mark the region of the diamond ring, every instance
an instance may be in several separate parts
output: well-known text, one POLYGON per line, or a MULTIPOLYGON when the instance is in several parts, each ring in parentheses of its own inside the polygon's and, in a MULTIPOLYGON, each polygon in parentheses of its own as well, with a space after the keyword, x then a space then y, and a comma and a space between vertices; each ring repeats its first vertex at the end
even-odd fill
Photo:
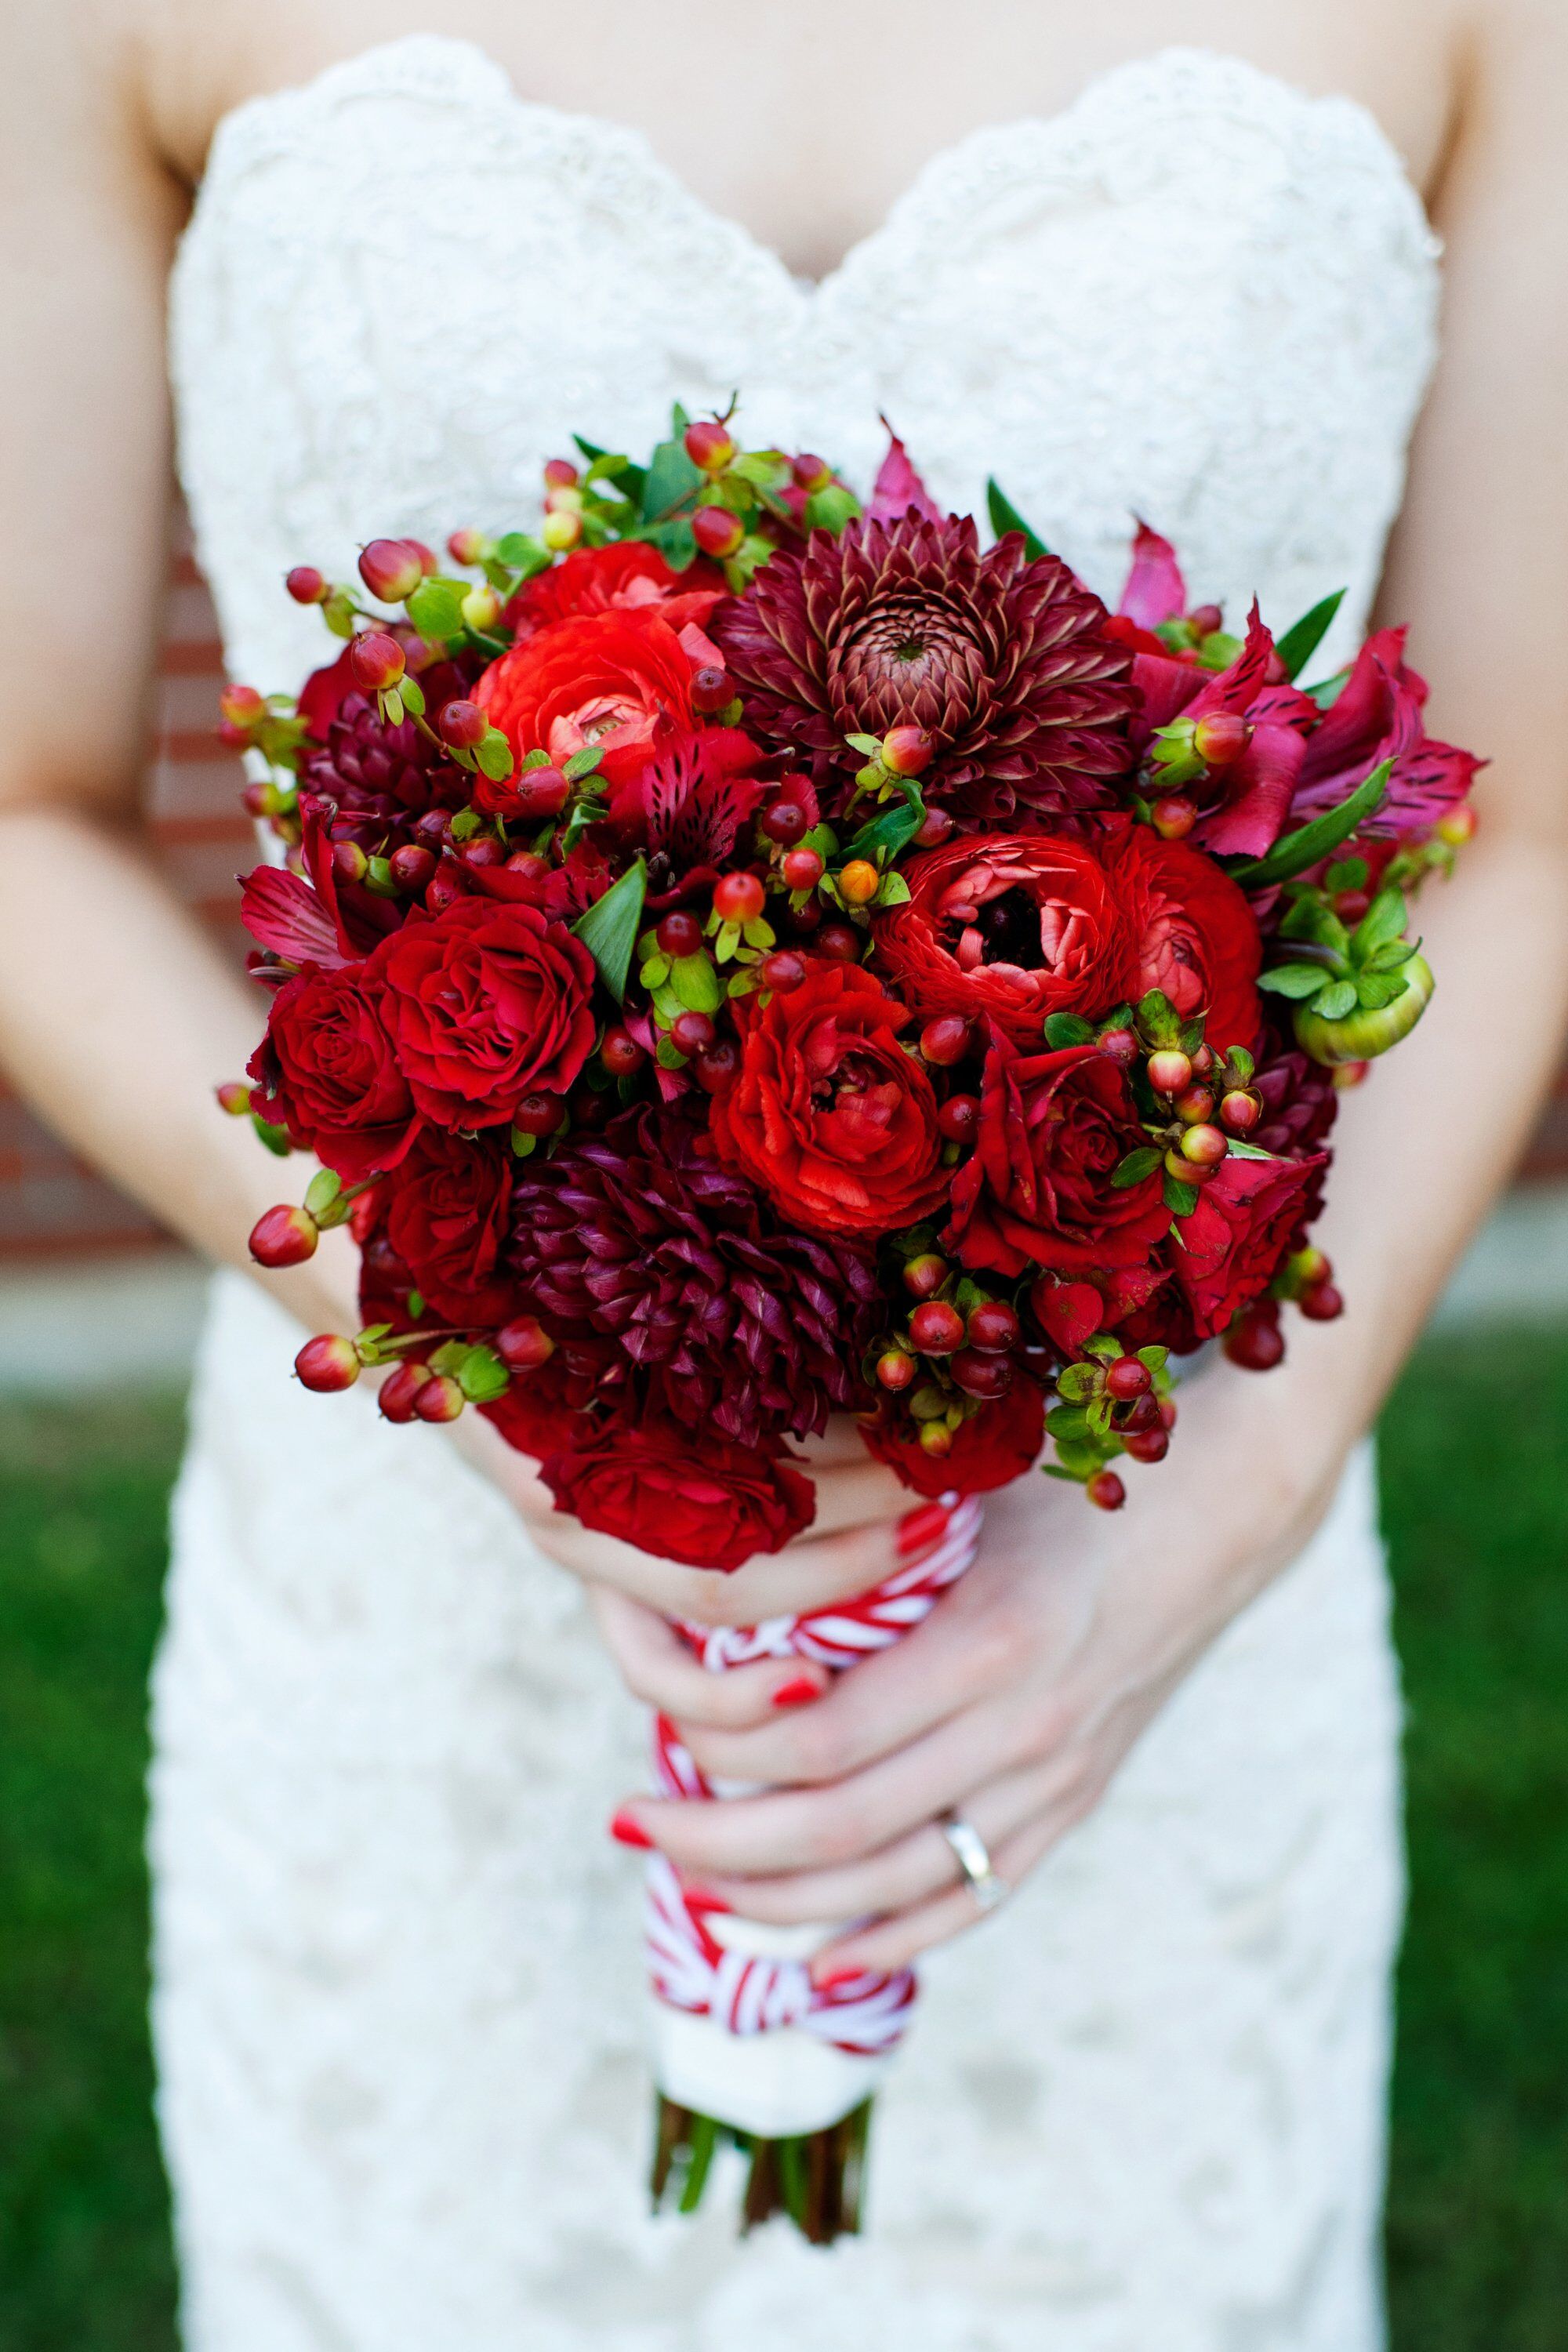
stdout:
POLYGON ((981 1911, 987 1912, 1000 1905, 1012 1891, 1007 1883, 994 1871, 987 1846, 979 1832, 968 1820, 956 1812, 937 1822, 981 1911))

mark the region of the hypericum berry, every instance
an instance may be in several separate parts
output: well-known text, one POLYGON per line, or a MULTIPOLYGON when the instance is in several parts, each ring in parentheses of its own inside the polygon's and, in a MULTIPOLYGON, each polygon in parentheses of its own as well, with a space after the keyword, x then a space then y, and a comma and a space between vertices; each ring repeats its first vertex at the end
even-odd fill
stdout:
POLYGON ((478 703, 466 699, 453 699, 445 705, 437 718, 437 731, 445 744, 453 749, 471 750, 482 741, 489 728, 489 715, 478 703))
POLYGON ((1125 1450, 1131 1459, 1143 1464, 1154 1464, 1163 1459, 1169 1452, 1170 1439, 1164 1428, 1157 1427, 1125 1433, 1122 1438, 1125 1450))
POLYGON ((1215 710, 1196 720, 1194 734, 1194 746, 1199 757, 1211 768, 1228 766, 1239 759, 1247 748, 1251 733, 1249 723, 1241 715, 1215 710))
POLYGON ((724 560, 735 553, 744 536, 744 526, 740 518, 722 506, 710 504, 698 507, 691 518, 692 533, 702 552, 716 560, 724 560))
POLYGON ((1336 1065, 1331 1072, 1331 1082, 1336 1090, 1344 1091, 1351 1090, 1363 1083, 1370 1073, 1372 1064, 1367 1059, 1336 1065))
POLYGON ((342 1335, 322 1334, 309 1339, 297 1353, 294 1368, 304 1387, 317 1392, 338 1392, 353 1385, 360 1376, 361 1363, 353 1341, 342 1335))
POLYGON ((1126 1028, 1118 1028, 1104 1032, 1097 1040, 1097 1049, 1120 1067, 1128 1068, 1138 1057, 1141 1049, 1135 1033, 1126 1028))
POLYGON ((547 860, 532 852, 519 850, 509 856, 506 861, 506 870, 518 874, 529 881, 542 881, 550 871, 547 860))
POLYGON ((348 666, 356 685, 367 694, 395 688, 405 673, 405 652, 399 641, 385 631, 373 629, 355 636, 348 647, 348 666))
POLYGON ((948 1369, 955 1383, 963 1393, 977 1400, 989 1401, 1005 1394, 1011 1386, 1012 1368, 1004 1354, 964 1348, 951 1356, 948 1369))
POLYGON ((1215 1067, 1215 1055, 1212 1048, 1205 1043, 1200 1043, 1194 1050, 1191 1058, 1194 1076, 1201 1078, 1206 1078, 1215 1067))
POLYGON ((313 566, 302 565, 290 569, 284 579, 287 592, 293 600, 303 605, 318 604, 324 601, 329 593, 329 584, 320 570, 313 566))
POLYGON ((925 1060, 935 1066, 949 1067, 959 1064, 972 1049, 973 1034, 970 1023, 958 1014, 941 1015, 926 1024, 920 1034, 920 1051, 925 1060))
POLYGON ((1154 830, 1165 840, 1181 840, 1193 831, 1198 814, 1195 803, 1185 795, 1171 794, 1158 800, 1152 805, 1151 817, 1154 830))
POLYGON ((942 845, 952 835, 956 823, 951 813, 942 807, 933 805, 928 807, 921 824, 914 837, 915 845, 922 849, 942 845))
POLYGON ((673 909, 663 917, 657 927, 656 940, 661 953, 674 960, 682 959, 698 951, 702 942, 702 929, 700 920, 686 909, 673 909))
POLYGON ((406 1360, 397 1363, 381 1384, 377 1402, 383 1417, 395 1423, 406 1424, 415 1417, 416 1396, 430 1376, 428 1367, 423 1362, 406 1360))
POLYGON ((550 1360, 555 1350, 555 1343, 536 1317, 523 1314, 502 1327, 495 1334, 493 1343, 496 1352, 510 1370, 521 1371, 536 1369, 550 1360))
POLYGON ((721 1035, 709 1047, 698 1054, 693 1066, 699 1084, 710 1095, 717 1095, 732 1084, 739 1069, 740 1058, 739 1049, 734 1040, 721 1035))
POLYGON ((700 1011, 687 1010, 678 1014, 671 1024, 670 1037, 679 1051, 689 1057, 705 1052, 713 1045, 717 1034, 714 1023, 709 1015, 700 1011))
POLYGON ((713 909, 722 921, 743 924, 755 920, 763 914, 764 893, 762 882, 752 873, 739 872, 722 876, 713 889, 713 909))
POLYGON ((583 526, 581 514, 572 509, 558 509, 544 514, 540 528, 540 536, 543 545, 553 552, 566 552, 576 547, 582 537, 583 526))
POLYGON ((334 874, 342 880, 352 883, 363 882, 369 867, 369 859, 362 845, 350 837, 333 843, 331 852, 331 864, 334 874))
POLYGON ((570 796, 572 788, 565 776, 553 766, 540 766, 519 772, 510 784, 513 815, 518 819, 541 820, 558 814, 570 796))
POLYGON ((1349 928, 1353 929, 1367 912, 1372 902, 1370 891, 1363 888, 1341 890, 1334 895, 1331 901, 1333 913, 1349 928))
POLYGON ((566 1117, 565 1106, 560 1097, 537 1090, 521 1097, 513 1108, 510 1124, 521 1133, 538 1139, 546 1138, 559 1131, 566 1117))
POLYGON ((848 923, 835 921, 824 923, 815 935, 814 945, 816 952, 831 961, 858 963, 861 956, 863 941, 860 934, 848 923))
POLYGON ((1087 1481, 1085 1490, 1088 1500, 1100 1508, 1110 1512, 1121 1508, 1126 1501, 1126 1491, 1122 1480, 1110 1469, 1102 1469, 1087 1481))
POLYGON ((484 633, 493 630, 501 616, 502 607, 500 596, 488 582, 477 585, 466 593, 459 607, 461 618, 469 630, 484 633))
POLYGON ((890 1391, 900 1391, 908 1387, 915 1376, 917 1367, 915 1359, 904 1349, 896 1347, 886 1349, 878 1359, 875 1367, 876 1376, 880 1385, 890 1391))
POLYGON ((1159 1401, 1151 1390, 1121 1407, 1118 1423, 1119 1433, 1128 1431, 1144 1431, 1161 1426, 1159 1401))
POLYGON ((1187 617, 1190 628, 1200 640, 1221 629, 1224 615, 1221 607, 1213 604, 1205 604, 1194 609, 1187 617))
POLYGON ((1192 1081, 1193 1064, 1185 1054, 1177 1050, 1162 1050, 1151 1055, 1148 1065, 1149 1083, 1155 1092, 1173 1097, 1184 1092, 1192 1081))
POLYGON ((1313 1287, 1332 1278, 1332 1263, 1326 1254, 1315 1245, 1309 1244, 1294 1255, 1289 1262, 1289 1269, 1301 1288, 1313 1287))
POLYGON ((453 531, 447 540, 447 551, 455 563, 466 568, 475 567, 482 562, 487 545, 484 534, 473 527, 465 527, 453 531))
POLYGON ((421 548, 408 539, 375 539, 362 549, 357 568, 369 592, 384 603, 402 604, 419 584, 425 574, 421 548))
POLYGON ((910 1294, 917 1299, 931 1299, 947 1279, 949 1270, 947 1262, 933 1252, 924 1252, 906 1261, 902 1272, 903 1284, 910 1294))
POLYGON ((492 835, 483 834, 463 844, 460 853, 463 862, 469 866, 481 868, 499 867, 505 862, 505 853, 500 842, 492 835))
POLYGON ((922 1451, 929 1456, 939 1459, 943 1458, 952 1450, 952 1433, 942 1420, 931 1420, 921 1423, 919 1432, 919 1442, 922 1451))
POLYGON ((938 1129, 944 1140, 963 1144, 972 1139, 978 1128, 980 1114, 980 1100, 975 1095, 960 1093, 950 1097, 941 1107, 938 1113, 938 1129))
POLYGON ((644 1050, 624 1027, 615 1024, 606 1030, 600 1046, 600 1059, 605 1068, 615 1077, 629 1076, 637 1069, 645 1057, 644 1050))
POLYGON ((792 477, 796 487, 809 493, 825 488, 833 480, 832 471, 826 460, 813 453, 801 453, 792 460, 792 477))
POLYGON ((290 1267, 307 1261, 316 1251, 320 1232, 315 1221, 302 1206, 279 1204, 265 1212, 252 1229, 248 1241, 249 1253, 256 1262, 272 1270, 290 1267))
POLYGON ((1246 1135, 1257 1125, 1262 1114, 1261 1100, 1257 1095, 1243 1089, 1232 1089, 1222 1097, 1219 1107, 1219 1114, 1222 1124, 1231 1133, 1246 1135))
POLYGON ((1152 1376, 1147 1367, 1135 1356, 1124 1356, 1112 1361, 1105 1368, 1106 1392, 1118 1402, 1128 1402, 1147 1393, 1152 1386, 1152 1376))
POLYGON ((1331 1283, 1324 1281, 1304 1290, 1297 1302, 1303 1317, 1316 1322, 1326 1322, 1335 1319, 1343 1312, 1344 1301, 1342 1293, 1331 1283))
POLYGON ((848 905, 855 907, 868 905, 876 897, 880 887, 881 877, 876 866, 867 859, 854 859, 845 865, 837 877, 840 895, 848 905))
POLYGON ((453 861, 448 860, 439 866, 428 884, 425 896, 425 905, 427 912, 437 913, 461 897, 468 895, 470 887, 462 877, 461 868, 453 861))
POLYGON ((232 1117, 243 1117, 249 1113, 251 1106, 251 1089, 245 1081, 233 1081, 221 1084, 215 1089, 216 1098, 223 1110, 232 1117))
POLYGON ((711 715, 725 709, 735 698, 735 689, 727 671, 718 665, 706 664, 694 672, 689 690, 694 709, 701 715, 711 715))
POLYGON ((1173 1399, 1167 1397, 1158 1400, 1158 1416, 1161 1425, 1168 1432, 1174 1426, 1177 1419, 1177 1407, 1173 1399))
POLYGON ((934 739, 927 730, 914 724, 902 724, 890 729, 881 740, 880 756, 883 766, 892 774, 909 777, 917 776, 928 767, 936 748, 934 739))
POLYGON ((1019 1322, 1015 1310, 1004 1300, 986 1300, 971 1308, 967 1320, 967 1337, 970 1347, 984 1353, 1004 1353, 1016 1345, 1020 1335, 1019 1322))
POLYGON ((552 458, 545 463, 543 469, 543 480, 547 489, 557 490, 576 488, 580 478, 578 467, 571 461, 563 458, 552 458))
POLYGON ((699 420, 687 427, 683 436, 683 446, 691 462, 704 471, 719 473, 729 465, 736 454, 735 445, 726 426, 716 420, 699 420))
POLYGON ((266 716, 267 705, 261 694, 252 687, 237 684, 226 684, 219 695, 219 712, 227 724, 243 730, 249 730, 266 716))
POLYGON ((1184 1160, 1197 1167, 1213 1168, 1225 1159, 1229 1150, 1228 1140, 1223 1130, 1209 1123, 1198 1123, 1188 1128, 1182 1137, 1180 1150, 1184 1160))
POLYGON ((416 895, 425 888, 434 876, 437 860, 427 848, 417 843, 406 843, 392 853, 388 862, 391 877, 400 890, 408 895, 416 895))
POLYGON ((759 830, 765 838, 781 847, 788 849, 800 841, 809 827, 808 812, 799 802, 782 796, 773 801, 758 820, 759 830))
POLYGON ((1240 1368, 1261 1372, 1274 1369, 1283 1359, 1287 1346, 1279 1326, 1277 1313, 1255 1310, 1243 1314, 1226 1332, 1222 1344, 1226 1358, 1240 1368))
POLYGON ((1215 1099, 1212 1092, 1205 1087, 1194 1086, 1185 1090, 1176 1100, 1173 1107, 1177 1118, 1185 1125, 1196 1125, 1211 1119, 1215 1108, 1215 1099))
POLYGON ((1435 828, 1436 835, 1446 845, 1456 848, 1463 845, 1474 837, 1478 823, 1477 814, 1472 805, 1467 801, 1446 812, 1437 820, 1435 828))
POLYGON ((802 985, 806 976, 805 963, 800 956, 788 950, 778 950, 765 956, 757 969, 759 980, 764 987, 777 993, 791 993, 802 985))
POLYGON ((787 852, 781 863, 781 876, 786 887, 792 891, 814 888, 825 870, 823 858, 815 849, 798 848, 787 852))
POLYGON ((446 1423, 456 1420, 462 1412, 465 1400, 459 1383, 449 1375, 433 1374, 419 1388, 414 1402, 414 1414, 422 1421, 432 1423, 446 1423))
POLYGON ((965 1335, 963 1319, 953 1306, 941 1299, 930 1298, 914 1309, 909 1326, 910 1340, 919 1351, 925 1354, 950 1354, 963 1346, 965 1335))

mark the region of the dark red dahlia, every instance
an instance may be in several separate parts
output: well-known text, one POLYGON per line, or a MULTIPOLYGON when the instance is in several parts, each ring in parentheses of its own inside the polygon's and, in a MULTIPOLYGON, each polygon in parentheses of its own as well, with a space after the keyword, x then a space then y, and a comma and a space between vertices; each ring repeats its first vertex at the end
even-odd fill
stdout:
POLYGON ((808 1238, 782 1225, 746 1181, 721 1169, 707 1152, 705 1134, 677 1113, 643 1108, 618 1116, 600 1137, 570 1143, 534 1175, 526 1164, 515 1186, 508 1257, 528 1306, 563 1341, 597 1335, 614 1339, 647 1404, 694 1430, 710 1427, 744 1446, 822 1430, 830 1411, 868 1402, 858 1367, 882 1314, 874 1256, 853 1244, 808 1238))
POLYGON ((1330 1071, 1296 1048, 1271 1023, 1265 1027, 1253 1084, 1264 1105, 1262 1118, 1247 1140, 1279 1157, 1300 1160, 1324 1153, 1323 1166, 1316 1171, 1307 1194, 1294 1247, 1321 1210, 1325 1182, 1331 1156, 1328 1140, 1339 1109, 1339 1094, 1330 1071))
POLYGON ((325 728, 325 741, 302 745, 299 775, 302 792, 332 802, 335 812, 329 824, 332 840, 354 839, 369 853, 382 852, 411 837, 412 821, 433 805, 458 807, 467 796, 467 777, 420 736, 410 719, 387 726, 366 698, 356 692, 345 696, 325 728))
POLYGON ((963 828, 1022 829, 1030 817, 1108 806, 1130 760, 1125 733, 1132 700, 1129 655, 1105 634, 1105 608, 1056 557, 1029 561, 1016 534, 983 554, 972 519, 929 521, 909 514, 897 522, 852 521, 839 537, 815 531, 804 552, 779 551, 759 571, 745 596, 716 615, 712 629, 743 702, 745 725, 770 748, 807 763, 830 811, 843 807, 863 759, 843 740, 851 731, 880 737, 895 725, 917 724, 936 737, 937 755, 921 780, 927 796, 949 809, 963 828))

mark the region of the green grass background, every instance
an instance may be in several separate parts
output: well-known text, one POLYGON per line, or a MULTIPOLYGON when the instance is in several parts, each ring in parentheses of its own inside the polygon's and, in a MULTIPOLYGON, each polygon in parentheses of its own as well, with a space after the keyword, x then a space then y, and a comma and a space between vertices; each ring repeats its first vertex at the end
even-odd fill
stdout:
MULTIPOLYGON (((1568 1334, 1521 1332, 1441 1338, 1422 1349, 1391 1404, 1383 1432, 1385 1491, 1408 1698, 1413 1906, 1401 1980, 1388 2251, 1395 2352, 1566 2352, 1568 2332, 1568 1334)), ((7 2352, 174 2352, 173 2285, 164 2191, 153 2139, 145 2020, 146 1891, 142 1853, 146 1669, 158 1622, 165 1501, 179 1440, 178 1401, 0 1409, 0 2345, 7 2352)))

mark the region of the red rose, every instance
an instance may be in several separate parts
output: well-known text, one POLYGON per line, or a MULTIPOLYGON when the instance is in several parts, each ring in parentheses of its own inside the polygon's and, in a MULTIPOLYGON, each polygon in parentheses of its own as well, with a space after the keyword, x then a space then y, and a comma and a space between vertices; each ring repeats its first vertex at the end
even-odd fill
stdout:
POLYGON ((690 620, 701 625, 725 593, 721 574, 700 561, 682 574, 674 572, 658 550, 647 541, 625 541, 600 548, 579 550, 525 583, 510 599, 504 617, 521 644, 564 618, 596 614, 614 610, 644 610, 654 606, 677 632, 690 620))
POLYGON ((384 1017, 382 992, 363 964, 328 970, 309 969, 284 982, 271 1003, 266 1037, 247 1067, 257 1086, 252 1106, 264 1118, 286 1128, 292 1142, 313 1152, 347 1182, 359 1182, 402 1161, 421 1122, 384 1017))
POLYGON ((565 926, 527 904, 465 897, 432 918, 416 913, 375 952, 371 968, 385 987, 384 1013, 416 1100, 426 1116, 446 1128, 469 1129, 508 1121, 521 1096, 535 1091, 564 1092, 575 1079, 594 1045, 595 1023, 590 1003, 595 970, 589 950, 565 926))
POLYGON ((741 1068, 731 1087, 713 1098, 710 1128, 721 1160, 767 1194, 786 1221, 816 1233, 885 1234, 930 1213, 945 1202, 949 1181, 942 1161, 935 1093, 922 1066, 901 1049, 897 1037, 910 1017, 870 973, 857 966, 814 961, 802 986, 743 1017, 741 1068))
POLYGON ((1173 1252, 1176 1281, 1190 1305, 1195 1344, 1224 1330, 1237 1309, 1260 1296, 1272 1278, 1300 1224, 1305 1197, 1328 1155, 1291 1161, 1252 1160, 1228 1156, 1199 1192, 1195 1209, 1179 1225, 1182 1246, 1173 1252))
POLYGON ((1130 824, 1109 834, 1104 849, 1112 881, 1127 906, 1137 946, 1133 996, 1161 989, 1184 1019, 1203 1013, 1207 1042, 1218 1052, 1237 1045, 1251 1050, 1258 1039, 1262 1013, 1255 984, 1262 956, 1258 925, 1245 895, 1210 857, 1181 842, 1164 841, 1147 825, 1130 824))
POLYGON ((507 1390, 497 1399, 479 1408, 513 1448, 538 1460, 557 1452, 580 1449, 594 1444, 595 1424, 587 1409, 597 1393, 605 1367, 614 1351, 600 1341, 558 1343, 553 1355, 542 1366, 511 1373, 507 1390))
POLYGON ((515 1288, 505 1277, 496 1278, 500 1253, 507 1236, 513 1166, 506 1150, 485 1138, 458 1139, 426 1129, 385 1186, 384 1229, 386 1240, 436 1318, 471 1329, 504 1322, 515 1298, 515 1288))
POLYGON ((1059 1271, 1089 1272, 1146 1262, 1171 1225, 1158 1170, 1135 1183, 1119 1187, 1111 1181, 1123 1158, 1148 1142, 1121 1071, 1093 1047, 1079 1045, 1024 1059, 998 1038, 987 1057, 975 1150, 952 1181, 951 1223, 942 1238, 966 1265, 1016 1276, 1031 1265, 1059 1271))
POLYGON ((1037 1383, 1016 1374, 1005 1396, 985 1403, 963 1423, 946 1456, 929 1455, 920 1444, 911 1424, 891 1405, 884 1403, 878 1415, 861 1423, 862 1436, 868 1451, 893 1469, 905 1485, 926 1496, 987 1492, 1011 1482, 1033 1465, 1044 1443, 1044 1400, 1037 1383))
POLYGON ((877 921, 878 960, 923 1020, 942 1014, 988 1015, 1024 1050, 1039 1047, 1045 1016, 1058 1010, 1098 1018, 1136 992, 1137 956, 1129 920, 1094 847, 1074 839, 1032 836, 959 839, 913 860, 905 870, 911 898, 877 921))
POLYGON ((558 1509, 574 1514, 586 1528, 619 1538, 658 1557, 708 1570, 734 1570, 757 1553, 777 1551, 815 1518, 813 1483, 777 1451, 742 1447, 710 1433, 696 1440, 674 1422, 652 1415, 635 1427, 613 1423, 595 1439, 552 1453, 541 1466, 558 1509))
POLYGON ((691 727, 693 664, 674 631, 655 609, 616 611, 563 621, 501 656, 483 673, 473 695, 510 741, 517 760, 542 749, 558 767, 590 744, 601 749, 601 775, 613 785, 637 771, 669 734, 691 727))

